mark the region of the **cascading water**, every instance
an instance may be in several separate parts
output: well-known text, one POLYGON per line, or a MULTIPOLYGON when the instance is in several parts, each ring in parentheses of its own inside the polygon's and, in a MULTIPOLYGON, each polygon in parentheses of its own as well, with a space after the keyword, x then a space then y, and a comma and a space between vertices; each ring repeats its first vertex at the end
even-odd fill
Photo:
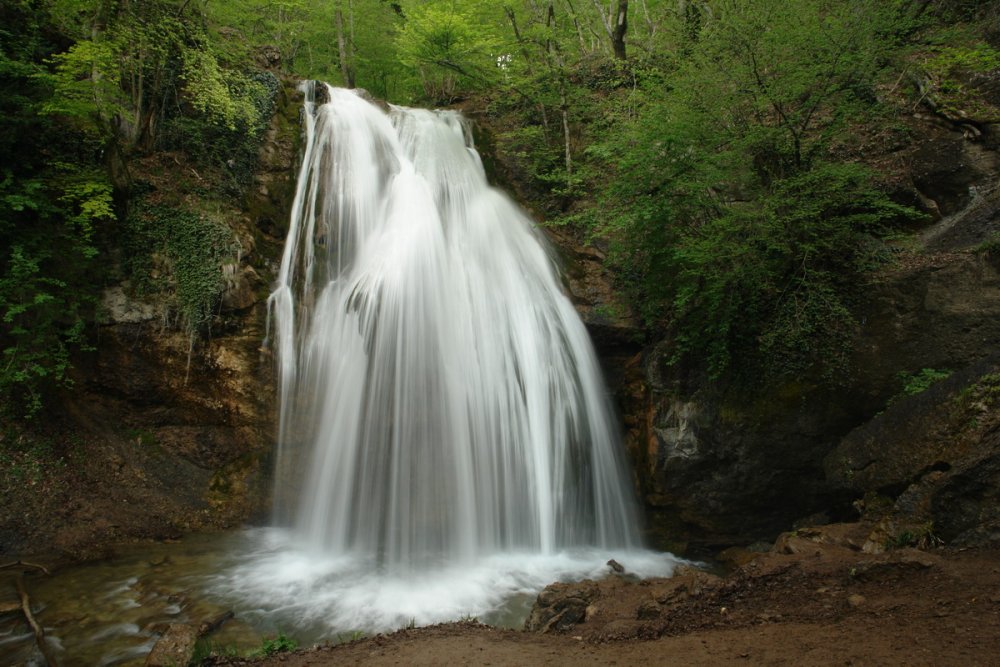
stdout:
POLYGON ((259 555, 257 569, 238 573, 228 580, 233 588, 277 591, 295 605, 309 605, 317 622, 381 629, 409 621, 430 622, 494 609, 514 593, 532 594, 550 580, 599 574, 608 558, 630 552, 634 569, 668 574, 674 560, 637 552, 637 519, 619 451, 617 431, 587 331, 560 286, 553 262, 529 219, 506 196, 488 185, 467 124, 457 112, 378 107, 355 92, 315 83, 307 88, 305 149, 277 286, 270 299, 272 346, 277 350, 280 372, 280 442, 276 492, 280 522, 291 527, 280 538, 303 546, 293 554, 275 543, 259 555))
MULTIPOLYGON (((607 575, 606 560, 613 557, 638 576, 669 575, 677 561, 669 555, 638 550, 634 516, 607 399, 585 329, 559 287, 553 265, 523 212, 488 185, 465 123, 457 113, 394 108, 384 112, 355 93, 322 87, 329 103, 316 105, 311 88, 305 107, 305 154, 278 283, 270 301, 273 344, 280 360, 281 419, 278 482, 286 526, 185 540, 111 562, 84 565, 35 588, 50 646, 81 664, 120 664, 150 652, 159 623, 199 624, 230 609, 238 621, 226 625, 222 645, 260 646, 260 633, 286 632, 302 644, 471 616, 499 625, 519 625, 540 589, 552 581, 607 575)), ((0 651, 30 663, 35 637, 19 621, 0 624, 0 651)))

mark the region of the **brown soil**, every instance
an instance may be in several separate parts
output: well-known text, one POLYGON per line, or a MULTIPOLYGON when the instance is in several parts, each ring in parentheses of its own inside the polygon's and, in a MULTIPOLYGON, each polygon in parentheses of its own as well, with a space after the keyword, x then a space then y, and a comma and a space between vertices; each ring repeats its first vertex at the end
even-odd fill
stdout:
POLYGON ((1000 550, 899 550, 873 555, 807 538, 785 536, 777 548, 788 553, 762 554, 723 579, 688 569, 671 579, 638 581, 613 576, 600 582, 553 585, 542 595, 550 601, 590 595, 584 621, 559 631, 560 622, 550 622, 548 633, 500 630, 470 621, 402 631, 334 646, 325 646, 255 661, 220 659, 214 664, 229 665, 526 665, 618 665, 665 664, 696 665, 760 664, 773 665, 1000 665, 1000 550))

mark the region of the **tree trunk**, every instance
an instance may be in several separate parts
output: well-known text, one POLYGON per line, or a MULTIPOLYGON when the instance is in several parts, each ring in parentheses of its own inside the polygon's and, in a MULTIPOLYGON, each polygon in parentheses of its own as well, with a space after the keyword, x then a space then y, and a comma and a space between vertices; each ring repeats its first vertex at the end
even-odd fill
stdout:
POLYGON ((343 76, 345 87, 353 89, 355 86, 354 73, 348 49, 349 48, 344 29, 343 13, 339 7, 335 11, 335 16, 337 35, 338 49, 341 71, 343 76))
POLYGON ((550 57, 554 58, 555 62, 558 67, 557 73, 559 86, 560 106, 563 134, 565 164, 568 178, 572 174, 573 164, 571 148, 571 135, 569 121, 569 105, 566 90, 566 72, 565 63, 562 57, 557 40, 552 35, 556 28, 554 5, 551 1, 548 8, 547 27, 550 33, 546 47, 550 57))
POLYGON ((628 0, 618 0, 618 3, 615 22, 612 33, 612 44, 615 57, 622 60, 626 59, 626 48, 625 39, 627 28, 628 0))

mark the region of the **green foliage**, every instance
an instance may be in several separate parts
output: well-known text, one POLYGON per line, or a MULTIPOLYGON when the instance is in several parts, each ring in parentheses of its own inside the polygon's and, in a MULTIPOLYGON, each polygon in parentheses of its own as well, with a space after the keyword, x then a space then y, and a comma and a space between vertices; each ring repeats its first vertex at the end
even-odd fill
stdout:
POLYGON ((224 285, 222 265, 234 258, 238 250, 231 230, 223 224, 190 211, 139 200, 125 221, 123 240, 125 271, 132 281, 133 288, 140 294, 162 292, 173 295, 176 308, 191 333, 203 331, 210 323, 224 285))
POLYGON ((195 667, 202 664, 210 658, 217 657, 238 658, 240 654, 239 650, 235 645, 229 644, 219 644, 207 638, 201 638, 195 643, 194 651, 188 665, 195 667))
POLYGON ((940 546, 944 543, 934 532, 933 521, 925 524, 900 530, 886 539, 884 546, 886 550, 905 548, 928 549, 940 546))
POLYGON ((226 2, 206 3, 204 10, 209 21, 212 43, 218 48, 221 62, 247 63, 262 51, 277 51, 284 70, 302 77, 342 83, 338 49, 335 12, 341 10, 346 33, 345 40, 354 54, 352 64, 357 76, 357 83, 379 97, 401 101, 405 94, 400 81, 406 75, 406 69, 396 56, 394 45, 395 31, 404 19, 400 3, 383 0, 333 0, 321 3, 304 0, 230 0, 226 2))
POLYGON ((495 80, 497 75, 496 56, 498 43, 470 11, 463 10, 457 3, 440 1, 408 6, 404 23, 397 34, 396 43, 399 60, 418 74, 424 98, 436 103, 448 103, 470 90, 480 88, 495 80))
POLYGON ((279 87, 278 79, 271 72, 256 72, 249 75, 232 76, 228 81, 230 99, 239 100, 240 107, 246 107, 243 112, 231 118, 231 126, 226 116, 178 115, 170 117, 165 123, 160 146, 170 150, 182 150, 199 165, 217 168, 225 177, 224 191, 233 196, 241 196, 251 184, 261 143, 274 110, 279 87))
POLYGON ((115 219, 111 183, 96 158, 101 142, 72 122, 46 113, 56 92, 43 64, 53 47, 43 29, 49 18, 39 3, 20 3, 16 8, 4 7, 5 31, 0 30, 0 235, 5 240, 0 246, 0 400, 9 416, 31 416, 41 408, 46 391, 71 384, 71 352, 86 347, 86 324, 92 316, 101 269, 96 261, 98 237, 115 219))
POLYGON ((902 394, 909 396, 915 395, 925 391, 933 384, 939 381, 947 378, 951 375, 951 371, 945 370, 938 370, 930 368, 924 368, 915 373, 903 372, 897 374, 897 379, 902 383, 902 394))
POLYGON ((113 131, 112 124, 113 118, 127 113, 128 100, 118 84, 117 78, 109 75, 117 68, 120 55, 117 51, 116 45, 110 42, 85 40, 73 45, 65 52, 54 55, 48 63, 54 67, 54 72, 38 75, 51 81, 54 94, 44 107, 44 113, 61 115, 72 119, 78 128, 86 132, 92 132, 109 139, 113 131))
POLYGON ((967 27, 955 27, 936 34, 932 45, 919 56, 919 65, 927 79, 922 94, 928 97, 941 111, 954 113, 975 118, 981 122, 1000 121, 994 106, 984 102, 976 88, 975 81, 984 82, 989 81, 991 73, 1000 68, 1000 52, 967 27))
MULTIPOLYGON (((210 164, 228 178, 227 190, 240 195, 251 182, 260 142, 273 109, 278 83, 274 74, 252 72, 245 62, 227 63, 209 37, 198 4, 177 0, 152 0, 140 3, 109 3, 102 0, 33 0, 0 6, 0 215, 0 333, 0 395, 6 408, 21 415, 37 413, 48 390, 70 384, 73 351, 87 348, 85 333, 94 316, 111 230, 131 185, 129 160, 158 146, 187 150, 197 164, 210 164)), ((133 245, 125 261, 140 289, 154 289, 153 282, 138 266, 152 270, 155 256, 163 265, 157 290, 171 290, 179 313, 193 332, 207 326, 222 283, 220 264, 235 253, 232 234, 221 224, 163 206, 138 205, 123 226, 126 243, 133 245)))
POLYGON ((1000 260, 1000 233, 994 233, 976 247, 976 251, 995 261, 1000 260))
POLYGON ((283 633, 279 631, 278 635, 274 637, 264 639, 261 648, 256 654, 266 656, 272 656, 281 653, 294 651, 298 646, 297 642, 283 633))
MULTIPOLYGON (((974 406, 978 410, 985 412, 990 410, 1000 402, 1000 373, 990 373, 981 377, 963 391, 954 399, 956 414, 965 414, 969 408, 974 406)), ((972 427, 977 427, 979 423, 974 423, 972 427)))
POLYGON ((876 187, 871 173, 860 165, 836 160, 830 141, 853 123, 869 122, 883 114, 873 91, 898 36, 907 30, 891 2, 828 2, 814 0, 792 3, 768 0, 757 3, 708 3, 712 8, 692 24, 689 14, 677 15, 666 33, 684 55, 634 68, 631 86, 613 91, 623 103, 618 114, 601 120, 604 131, 586 151, 598 194, 593 206, 569 217, 613 241, 609 257, 632 300, 648 323, 662 327, 675 343, 673 362, 705 371, 711 377, 736 376, 755 381, 805 375, 812 381, 834 382, 846 369, 852 337, 858 327, 851 310, 865 273, 890 256, 880 240, 893 226, 918 214, 894 203, 876 187))

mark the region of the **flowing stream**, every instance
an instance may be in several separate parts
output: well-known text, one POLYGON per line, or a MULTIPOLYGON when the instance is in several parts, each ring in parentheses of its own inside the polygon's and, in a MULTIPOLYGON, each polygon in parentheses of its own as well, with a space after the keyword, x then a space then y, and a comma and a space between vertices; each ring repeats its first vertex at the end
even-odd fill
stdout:
MULTIPOLYGON (((612 557, 638 576, 670 575, 677 560, 642 548, 616 424, 587 332, 564 292, 547 246, 523 211, 488 183, 466 122, 457 112, 378 107, 354 92, 314 83, 306 87, 304 155, 277 286, 270 298, 269 344, 279 353, 281 412, 275 498, 277 525, 139 549, 106 563, 86 564, 32 583, 33 599, 55 650, 75 664, 140 664, 165 623, 199 623, 227 609, 236 612, 214 643, 245 650, 267 633, 284 632, 303 644, 469 617, 512 628, 521 624, 540 588, 553 581, 605 576, 612 557)), ((0 652, 31 663, 31 635, 16 621, 0 625, 0 652)))

